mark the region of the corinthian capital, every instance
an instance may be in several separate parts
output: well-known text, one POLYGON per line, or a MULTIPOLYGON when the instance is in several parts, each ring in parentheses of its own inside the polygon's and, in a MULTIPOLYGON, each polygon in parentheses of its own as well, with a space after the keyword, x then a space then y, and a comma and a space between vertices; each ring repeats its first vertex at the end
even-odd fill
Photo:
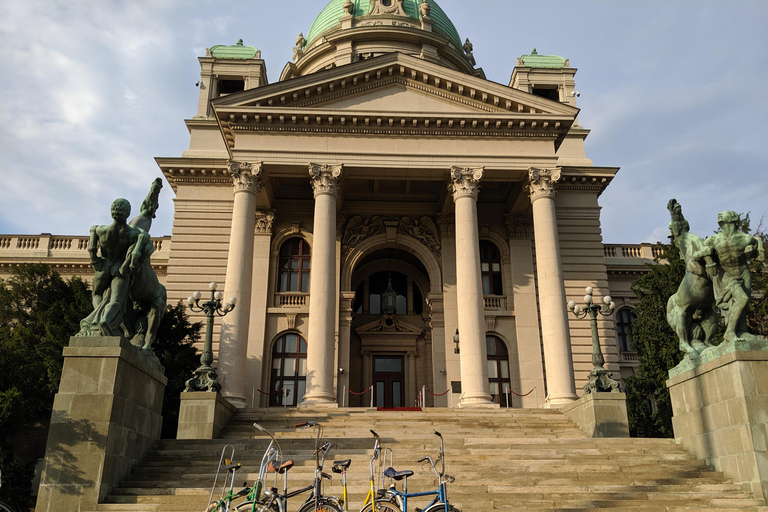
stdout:
POLYGON ((343 164, 325 165, 323 164, 309 163, 309 172, 314 194, 316 196, 320 194, 329 194, 338 195, 339 191, 340 180, 343 164))
POLYGON ((548 169, 529 168, 529 181, 528 188, 532 201, 542 197, 554 197, 555 191, 555 183, 560 179, 561 173, 560 168, 548 169))
POLYGON ((469 195, 477 199, 481 181, 483 176, 483 168, 468 168, 452 166, 450 175, 451 181, 449 185, 449 189, 453 194, 454 201, 461 197, 469 195))
POLYGON ((230 176, 232 177, 235 192, 241 191, 245 191, 258 194, 263 186, 264 176, 262 162, 251 163, 230 161, 228 164, 230 176))

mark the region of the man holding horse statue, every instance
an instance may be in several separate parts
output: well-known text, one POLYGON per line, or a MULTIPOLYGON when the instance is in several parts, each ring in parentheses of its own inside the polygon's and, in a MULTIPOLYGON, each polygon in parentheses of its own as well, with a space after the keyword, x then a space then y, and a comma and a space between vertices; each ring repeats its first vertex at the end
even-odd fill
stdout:
POLYGON ((156 179, 142 205, 140 215, 127 222, 131 209, 130 203, 124 199, 116 199, 111 206, 112 225, 96 225, 91 228, 88 248, 91 264, 95 270, 92 295, 94 310, 89 316, 81 321, 81 330, 76 336, 125 336, 144 351, 150 351, 166 306, 166 289, 159 282, 150 262, 150 257, 155 248, 148 232, 159 204, 157 200, 162 184, 161 179, 156 179))
POLYGON ((667 320, 680 339, 680 347, 686 357, 693 358, 711 346, 710 340, 718 325, 718 309, 725 321, 724 343, 739 340, 766 340, 746 332, 746 311, 751 292, 751 279, 749 264, 753 259, 766 260, 761 240, 739 230, 739 215, 732 211, 724 211, 717 216, 721 231, 705 239, 689 232, 689 225, 683 216, 681 205, 673 198, 668 204, 671 220, 669 225, 673 240, 686 264, 686 273, 677 291, 667 302, 667 320))

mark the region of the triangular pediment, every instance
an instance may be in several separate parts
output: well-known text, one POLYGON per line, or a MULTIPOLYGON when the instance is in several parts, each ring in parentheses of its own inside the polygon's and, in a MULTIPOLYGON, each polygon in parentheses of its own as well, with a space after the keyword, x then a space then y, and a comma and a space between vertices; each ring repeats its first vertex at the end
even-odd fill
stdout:
POLYGON ((238 133, 247 136, 257 133, 296 132, 321 134, 396 135, 412 134, 421 137, 459 136, 506 138, 544 137, 553 139, 557 148, 575 121, 579 109, 403 54, 394 53, 245 91, 214 100, 212 106, 228 147, 233 150, 238 133))
POLYGON ((420 335, 424 329, 401 320, 396 315, 386 315, 374 321, 360 326, 355 329, 356 333, 362 337, 374 335, 385 335, 389 336, 396 335, 411 337, 420 335))
POLYGON ((579 109, 561 103, 545 99, 528 93, 403 54, 395 53, 371 59, 234 94, 212 101, 218 115, 244 111, 250 108, 347 109, 362 111, 443 112, 447 110, 518 114, 554 115, 560 117, 575 117, 579 109))

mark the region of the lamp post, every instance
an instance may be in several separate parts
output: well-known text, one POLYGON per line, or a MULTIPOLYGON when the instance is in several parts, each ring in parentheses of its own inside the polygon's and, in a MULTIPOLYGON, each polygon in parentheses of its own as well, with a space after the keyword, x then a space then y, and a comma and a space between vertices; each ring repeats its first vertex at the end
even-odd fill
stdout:
POLYGON ((231 297, 228 302, 222 303, 223 293, 216 290, 218 284, 212 281, 209 286, 211 293, 211 299, 200 304, 202 294, 197 290, 187 300, 190 311, 204 312, 207 318, 207 325, 203 352, 200 359, 201 365, 195 371, 193 377, 186 382, 185 391, 211 391, 220 392, 221 384, 217 382, 217 375, 215 369, 211 366, 213 362, 212 342, 214 318, 215 315, 224 316, 235 308, 236 297, 231 297))
POLYGON ((583 307, 578 305, 572 300, 568 302, 568 308, 577 318, 581 319, 589 316, 591 328, 592 340, 592 360, 593 368, 589 375, 589 381, 583 388, 585 394, 596 392, 620 392, 619 383, 612 379, 612 373, 603 368, 605 361, 600 347, 597 326, 597 315, 610 316, 614 311, 615 305, 610 296, 604 296, 603 301, 607 308, 603 310, 601 305, 595 304, 592 296, 593 288, 589 286, 585 288, 586 294, 583 299, 587 305, 583 307))

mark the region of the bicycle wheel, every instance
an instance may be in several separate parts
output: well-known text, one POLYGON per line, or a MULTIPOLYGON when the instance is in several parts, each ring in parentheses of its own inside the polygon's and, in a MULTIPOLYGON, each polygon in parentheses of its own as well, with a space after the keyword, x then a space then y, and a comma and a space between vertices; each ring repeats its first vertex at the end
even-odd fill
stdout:
POLYGON ((3 502, 0 502, 0 512, 14 512, 14 510, 8 505, 3 502))
POLYGON ((269 507, 268 507, 263 504, 259 503, 255 503, 251 501, 246 501, 237 505, 234 509, 237 512, 279 512, 279 508, 276 502, 272 502, 269 507))
MULTIPOLYGON (((396 504, 386 501, 376 501, 376 512, 401 512, 401 510, 396 504)), ((360 512, 372 512, 372 506, 370 503, 364 507, 360 512)))
POLYGON ((311 501, 304 504, 297 512, 344 512, 342 507, 337 504, 333 501, 328 499, 319 499, 319 506, 315 507, 314 501, 311 501))
MULTIPOLYGON (((445 512, 445 503, 435 503, 435 504, 422 511, 423 512, 445 512)), ((448 511, 451 512, 461 512, 450 504, 448 504, 448 511)))

